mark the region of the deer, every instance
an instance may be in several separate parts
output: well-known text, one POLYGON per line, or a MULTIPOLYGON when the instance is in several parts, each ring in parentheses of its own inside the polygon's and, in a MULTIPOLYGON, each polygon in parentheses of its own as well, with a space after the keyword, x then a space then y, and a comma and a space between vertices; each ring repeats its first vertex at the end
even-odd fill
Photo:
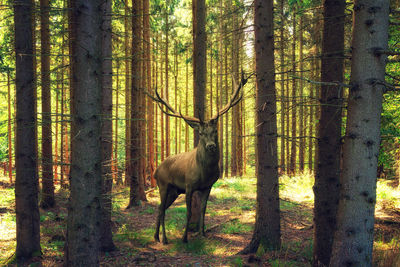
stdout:
POLYGON ((243 71, 240 85, 235 85, 236 89, 224 107, 208 120, 204 121, 200 118, 187 116, 177 112, 167 101, 158 94, 157 89, 155 91, 155 96, 148 94, 158 105, 162 112, 169 116, 182 119, 199 134, 199 141, 197 147, 190 151, 170 156, 161 163, 155 171, 154 175, 159 189, 160 201, 156 223, 154 238, 156 242, 160 242, 159 236, 160 224, 162 225, 162 240, 163 244, 168 244, 165 229, 165 212, 177 198, 181 194, 185 194, 187 214, 186 219, 186 225, 182 240, 184 243, 188 243, 188 231, 191 215, 192 196, 195 191, 199 191, 200 195, 200 209, 201 209, 198 229, 201 235, 205 237, 204 223, 206 208, 211 189, 214 183, 218 180, 220 175, 219 160, 220 156, 217 127, 218 118, 227 112, 241 101, 243 95, 240 91, 250 77, 244 78, 243 71))

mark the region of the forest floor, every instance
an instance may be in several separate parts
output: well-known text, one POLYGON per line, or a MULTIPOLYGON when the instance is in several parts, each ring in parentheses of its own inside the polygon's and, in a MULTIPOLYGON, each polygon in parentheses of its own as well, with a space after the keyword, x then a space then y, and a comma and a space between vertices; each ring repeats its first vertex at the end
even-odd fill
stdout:
MULTIPOLYGON (((182 194, 167 211, 166 218, 167 236, 170 242, 167 246, 154 241, 153 236, 159 198, 157 190, 148 190, 147 201, 137 208, 127 210, 129 191, 127 187, 114 187, 113 200, 114 242, 119 250, 101 255, 101 266, 271 266, 311 266, 312 254, 313 223, 312 212, 313 195, 312 188, 313 180, 311 174, 297 177, 281 176, 281 215, 282 247, 280 251, 274 252, 259 251, 253 255, 237 255, 248 243, 251 239, 255 213, 256 181, 254 177, 221 178, 213 187, 208 204, 206 217, 207 237, 202 237, 189 233, 189 243, 185 244, 181 242, 186 216, 186 210, 182 194)), ((400 191, 381 181, 378 185, 374 253, 374 266, 386 267, 393 266, 400 266, 400 191)), ((67 191, 57 188, 57 207, 48 211, 41 210, 41 244, 43 255, 34 260, 40 263, 33 266, 62 266, 67 214, 67 191)), ((8 183, 5 177, 0 177, 0 265, 15 252, 15 220, 14 185, 8 183)))

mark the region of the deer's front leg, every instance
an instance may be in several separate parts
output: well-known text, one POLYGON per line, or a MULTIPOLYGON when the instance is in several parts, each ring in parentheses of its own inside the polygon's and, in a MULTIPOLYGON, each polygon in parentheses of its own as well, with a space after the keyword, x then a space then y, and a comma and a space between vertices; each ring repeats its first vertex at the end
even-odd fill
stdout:
POLYGON ((187 235, 188 235, 189 224, 192 212, 191 209, 191 205, 193 192, 191 188, 186 188, 186 200, 187 214, 187 218, 186 225, 184 233, 182 240, 185 243, 189 242, 188 241, 187 235))
POLYGON ((205 237, 205 230, 204 232, 205 222, 204 224, 205 218, 205 214, 207 203, 211 189, 212 188, 210 188, 201 192, 201 208, 200 221, 199 230, 203 237, 204 235, 205 237))

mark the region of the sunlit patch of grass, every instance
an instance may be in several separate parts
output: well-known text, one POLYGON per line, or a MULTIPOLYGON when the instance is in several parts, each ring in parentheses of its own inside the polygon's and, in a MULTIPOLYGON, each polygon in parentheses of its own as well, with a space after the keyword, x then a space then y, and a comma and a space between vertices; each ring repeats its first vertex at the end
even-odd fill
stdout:
POLYGON ((240 234, 250 232, 252 231, 252 227, 250 225, 242 223, 237 219, 234 220, 229 222, 228 222, 222 225, 222 227, 221 232, 227 234, 240 234))
POLYGON ((280 189, 280 195, 284 198, 288 198, 294 201, 310 204, 314 202, 314 194, 312 188, 314 184, 314 175, 310 172, 304 172, 303 174, 291 177, 287 175, 283 175, 279 177, 280 189))
POLYGON ((386 180, 378 180, 377 185, 377 208, 390 209, 400 209, 400 189, 398 188, 394 188, 390 185, 390 181, 386 180))
POLYGON ((194 255, 213 255, 215 251, 220 244, 216 241, 202 238, 193 238, 187 243, 183 243, 180 239, 174 240, 173 241, 173 245, 171 251, 172 252, 185 252, 190 253, 194 255))
POLYGON ((9 258, 10 258, 15 251, 16 245, 16 217, 14 211, 14 198, 15 200, 14 188, 0 188, 0 264, 4 262, 9 258))

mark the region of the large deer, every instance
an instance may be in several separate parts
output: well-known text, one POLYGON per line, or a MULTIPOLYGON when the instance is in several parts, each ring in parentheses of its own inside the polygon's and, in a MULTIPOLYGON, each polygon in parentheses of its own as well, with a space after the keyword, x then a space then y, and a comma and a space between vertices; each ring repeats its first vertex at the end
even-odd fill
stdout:
POLYGON ((191 151, 171 156, 164 160, 156 170, 154 175, 158 185, 161 201, 159 209, 154 237, 155 241, 160 241, 159 236, 159 232, 160 224, 162 224, 163 236, 163 244, 168 243, 165 231, 165 212, 182 192, 186 194, 186 202, 187 212, 186 225, 182 240, 186 243, 189 224, 191 216, 191 206, 192 196, 195 191, 200 191, 201 207, 199 231, 205 237, 204 224, 204 220, 207 201, 213 184, 218 180, 220 172, 219 167, 219 151, 217 125, 218 118, 224 114, 241 100, 243 94, 239 93, 241 89, 246 83, 249 77, 245 79, 242 72, 242 79, 240 84, 230 98, 228 102, 217 114, 207 121, 203 121, 199 118, 186 116, 176 112, 172 106, 155 91, 155 97, 150 96, 153 100, 158 102, 160 109, 169 116, 181 118, 199 133, 199 142, 196 148, 191 151))

